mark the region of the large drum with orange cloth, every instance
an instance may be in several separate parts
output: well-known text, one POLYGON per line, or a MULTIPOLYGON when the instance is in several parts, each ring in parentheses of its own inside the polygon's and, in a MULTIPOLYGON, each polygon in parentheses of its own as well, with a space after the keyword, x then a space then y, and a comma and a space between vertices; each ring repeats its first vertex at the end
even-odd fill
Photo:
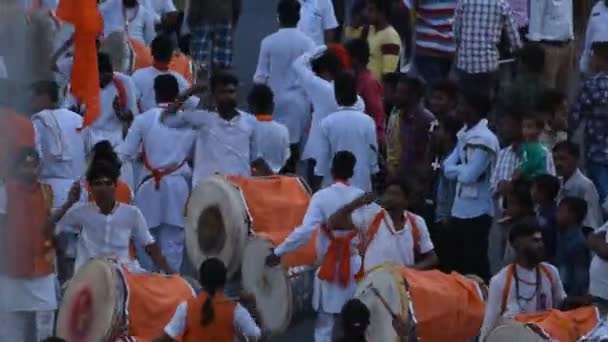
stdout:
POLYGON ((576 341, 587 336, 595 330, 599 324, 599 313, 596 307, 591 306, 588 306, 568 311, 551 310, 539 313, 518 315, 511 320, 505 320, 499 323, 488 335, 486 339, 487 342, 505 342, 509 341, 527 342, 550 341, 576 341))
POLYGON ((90 261, 77 272, 70 282, 58 313, 57 328, 57 336, 69 341, 114 341, 120 338, 128 338, 138 341, 149 341, 161 335, 165 326, 172 318, 178 305, 194 296, 193 289, 186 280, 178 276, 168 276, 129 270, 129 268, 111 259, 99 258, 90 261))
POLYGON ((262 316, 267 316, 265 327, 269 332, 281 332, 291 321, 291 313, 298 314, 310 309, 316 257, 314 236, 308 244, 293 252, 284 256, 282 269, 265 267, 264 260, 272 248, 280 243, 297 227, 301 224, 310 201, 310 191, 306 184, 297 177, 281 176, 257 177, 213 176, 199 183, 193 191, 187 205, 186 222, 186 245, 189 258, 196 268, 208 257, 218 257, 227 265, 229 277, 246 291, 253 293, 256 297, 262 316))
POLYGON ((478 335, 483 320, 485 301, 482 287, 477 280, 456 273, 448 274, 437 271, 419 271, 392 264, 383 264, 369 271, 357 286, 355 297, 362 301, 370 310, 371 320, 368 332, 369 342, 379 342, 400 341, 392 325, 393 318, 399 317, 407 324, 409 336, 408 341, 467 341, 478 335))

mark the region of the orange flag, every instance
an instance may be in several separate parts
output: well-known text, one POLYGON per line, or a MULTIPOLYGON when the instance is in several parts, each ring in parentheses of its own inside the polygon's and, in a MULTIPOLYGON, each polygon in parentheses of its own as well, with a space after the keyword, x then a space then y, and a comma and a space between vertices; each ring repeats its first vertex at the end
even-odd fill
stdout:
POLYGON ((86 110, 83 127, 91 125, 100 115, 100 97, 99 78, 97 56, 96 37, 102 32, 103 26, 102 18, 98 10, 96 0, 60 0, 56 14, 58 18, 73 25, 75 29, 74 36, 74 59, 71 80, 71 92, 77 99, 86 105, 86 110))

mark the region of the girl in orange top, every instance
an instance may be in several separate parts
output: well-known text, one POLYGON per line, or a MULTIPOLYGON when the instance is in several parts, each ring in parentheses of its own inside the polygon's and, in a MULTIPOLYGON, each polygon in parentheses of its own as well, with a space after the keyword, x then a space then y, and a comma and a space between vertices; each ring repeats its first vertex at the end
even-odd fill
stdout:
MULTIPOLYGON (((195 298, 182 303, 178 307, 172 319, 164 330, 164 335, 156 339, 155 342, 172 342, 181 337, 183 342, 233 342, 236 336, 244 336, 250 341, 257 341, 261 336, 261 331, 248 311, 241 305, 227 298, 223 291, 226 280, 226 268, 222 261, 216 258, 211 258, 203 262, 199 271, 200 282, 204 291, 195 298)), ((245 299, 241 295, 241 300, 245 299)))

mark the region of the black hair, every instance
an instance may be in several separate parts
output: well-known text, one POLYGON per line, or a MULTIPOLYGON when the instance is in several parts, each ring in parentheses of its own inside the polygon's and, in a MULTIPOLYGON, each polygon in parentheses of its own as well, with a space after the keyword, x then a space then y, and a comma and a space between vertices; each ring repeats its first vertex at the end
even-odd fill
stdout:
POLYGON ((300 19, 300 11, 301 7, 300 3, 296 0, 280 0, 277 6, 277 12, 279 21, 282 25, 288 27, 296 27, 300 19))
POLYGON ((16 168, 28 159, 33 157, 36 161, 40 162, 40 157, 37 151, 34 147, 29 146, 27 147, 21 147, 16 149, 10 153, 10 157, 12 168, 16 168))
POLYGON ((42 342, 68 342, 64 339, 56 336, 53 336, 45 338, 42 342))
POLYGON ((527 43, 522 49, 517 52, 517 58, 520 63, 526 68, 526 70, 535 74, 540 74, 543 72, 545 63, 545 52, 541 46, 537 43, 527 43))
POLYGON ((343 70, 343 66, 342 62, 338 56, 330 50, 326 50, 322 55, 312 61, 312 68, 315 73, 319 74, 323 72, 327 72, 334 77, 339 74, 343 70))
POLYGON ((110 56, 106 53, 102 52, 98 52, 98 68, 99 72, 103 72, 110 73, 114 72, 110 56))
POLYGON ((608 41, 597 41, 592 43, 591 48, 592 51, 594 55, 598 56, 604 59, 608 59, 608 41))
POLYGON ((573 214, 577 224, 582 224, 586 216, 588 211, 588 207, 587 203, 584 199, 572 196, 569 196, 562 199, 559 204, 559 207, 566 206, 569 211, 573 214))
POLYGON ((162 62, 166 62, 166 63, 170 62, 173 55, 174 47, 173 42, 166 34, 162 34, 153 39, 150 45, 151 53, 155 61, 162 62))
POLYGON ((37 96, 48 96, 51 102, 56 103, 59 101, 59 87, 55 81, 42 80, 44 81, 39 81, 32 84, 32 89, 33 93, 37 96))
POLYGON ((356 158, 352 152, 346 151, 338 151, 334 156, 332 161, 331 172, 334 179, 339 180, 349 180, 354 174, 354 168, 356 164, 356 158))
POLYGON ((540 232, 542 233, 541 227, 539 225, 536 219, 532 217, 527 218, 517 221, 511 228, 509 234, 509 243, 513 246, 515 245, 515 241, 520 238, 530 236, 540 232))
POLYGON ((411 76, 407 74, 401 73, 399 75, 398 83, 402 83, 408 86, 408 91, 414 94, 418 100, 424 97, 426 89, 426 85, 424 81, 419 77, 411 76))
POLYGON ((223 288, 227 279, 227 269, 223 262, 217 258, 209 258, 202 263, 199 269, 199 279, 200 283, 207 295, 207 297, 202 307, 201 316, 201 325, 206 326, 213 322, 215 315, 212 303, 214 297, 217 291, 223 288))
POLYGON ((450 137, 452 137, 453 142, 457 142, 457 133, 461 130, 463 126, 463 122, 457 117, 453 115, 446 115, 440 119, 439 123, 442 129, 449 134, 450 137))
POLYGON ((544 128, 546 123, 543 117, 534 113, 528 113, 524 115, 523 114, 522 122, 525 121, 533 121, 534 124, 537 128, 542 129, 544 128))
POLYGON ((489 89, 484 89, 479 87, 479 85, 475 86, 472 84, 467 84, 459 89, 459 93, 461 97, 466 103, 468 106, 474 110, 476 115, 481 118, 485 118, 492 109, 492 97, 489 89))
POLYGON ((352 60, 356 60, 363 65, 367 66, 369 62, 370 54, 370 49, 367 40, 359 38, 353 39, 346 42, 345 47, 352 60))
POLYGON ((92 149, 91 153, 93 157, 91 161, 92 165, 93 164, 100 161, 106 161, 114 164, 120 169, 122 164, 117 154, 109 141, 104 140, 95 144, 92 149))
POLYGON ((256 112, 253 114, 272 114, 273 107, 274 103, 274 95, 271 88, 264 84, 255 84, 251 89, 247 97, 247 101, 251 109, 256 112))
POLYGON ((215 91, 219 85, 231 85, 238 86, 239 82, 237 77, 233 74, 228 72, 222 71, 215 73, 211 76, 210 81, 210 87, 211 91, 215 91))
POLYGON ((458 87, 456 83, 448 79, 444 79, 433 84, 432 87, 432 91, 435 92, 440 92, 445 94, 452 100, 456 101, 458 97, 458 87))
POLYGON ((557 152, 562 151, 570 155, 576 159, 577 160, 581 159, 580 158, 580 148, 578 144, 568 140, 566 141, 562 141, 558 143, 554 146, 553 151, 554 155, 557 152))
POLYGON ((175 101, 179 93, 179 85, 176 77, 171 74, 162 74, 157 76, 154 80, 154 86, 155 96, 158 103, 167 103, 175 101))
POLYGON ((343 307, 340 314, 341 327, 344 335, 340 341, 347 342, 365 342, 365 332, 370 323, 370 312, 366 305, 358 299, 350 299, 343 307))
POLYGON ((384 15, 385 15, 387 19, 389 17, 389 13, 391 6, 389 0, 370 0, 369 3, 373 5, 378 11, 380 13, 384 15))
POLYGON ((363 12, 365 9, 367 2, 368 1, 362 0, 355 0, 352 6, 351 5, 350 14, 352 14, 357 15, 363 13, 363 12))
MULTIPOLYGON (((533 214, 534 210, 534 203, 532 199, 530 188, 530 183, 524 180, 517 180, 512 182, 512 189, 510 194, 521 207, 528 210, 528 214, 533 214)), ((507 207, 509 204, 507 202, 507 207)))
POLYGON ((401 78, 401 73, 397 72, 389 72, 391 73, 387 73, 382 76, 382 82, 385 83, 394 88, 397 84, 398 83, 400 78, 401 78))
POLYGON ((538 100, 535 108, 537 112, 542 113, 548 113, 554 115, 558 108, 566 99, 566 95, 562 92, 558 90, 554 89, 545 89, 541 94, 538 100))
POLYGON ((533 179, 533 183, 539 190, 547 200, 554 201, 557 197, 559 193, 561 186, 560 179, 552 175, 546 174, 541 175, 537 176, 533 179))
POLYGON ((117 183, 119 177, 121 173, 120 168, 117 164, 109 160, 102 159, 91 163, 86 173, 86 179, 89 184, 93 184, 95 180, 105 177, 110 179, 113 183, 117 183))
POLYGON ((347 72, 342 72, 335 78, 334 83, 334 93, 337 104, 341 106, 353 106, 357 101, 357 83, 355 77, 351 73, 347 72))

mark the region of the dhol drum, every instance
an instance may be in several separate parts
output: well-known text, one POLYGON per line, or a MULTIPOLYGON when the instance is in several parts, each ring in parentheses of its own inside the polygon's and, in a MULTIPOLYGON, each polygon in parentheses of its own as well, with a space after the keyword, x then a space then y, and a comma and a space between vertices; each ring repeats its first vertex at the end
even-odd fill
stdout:
POLYGON ((191 263, 197 268, 207 257, 218 257, 227 265, 229 277, 237 289, 228 292, 238 297, 238 290, 243 289, 256 295, 258 306, 269 310, 261 309, 262 315, 270 317, 264 324, 267 331, 280 332, 290 323, 290 319, 312 311, 312 287, 316 260, 315 241, 314 236, 309 243, 295 251, 284 256, 282 268, 271 269, 265 266, 265 258, 273 247, 281 243, 302 221, 310 200, 310 193, 306 185, 299 178, 286 176, 254 177, 228 177, 214 176, 205 180, 195 187, 188 202, 186 218, 186 246, 191 263), (277 288, 267 292, 260 286, 271 281, 277 288), (281 279, 287 279, 289 290, 285 289, 285 284, 281 279), (285 303, 286 307, 277 308, 280 303, 285 303), (277 314, 278 310, 287 314, 277 314))
POLYGON ((491 331, 486 338, 485 342, 511 342, 515 341, 520 342, 533 342, 550 341, 533 325, 509 320, 505 320, 496 326, 497 327, 491 331))
POLYGON ((371 342, 399 341, 392 324, 394 318, 399 317, 407 324, 408 340, 415 341, 419 339, 423 341, 466 341, 475 337, 480 329, 484 312, 484 300, 479 281, 468 278, 455 273, 445 274, 438 271, 419 271, 392 264, 383 264, 367 272, 363 280, 358 283, 355 296, 369 307, 371 314, 371 321, 367 332, 371 342), (439 325, 443 329, 436 329, 439 325))
POLYGON ((79 270, 70 281, 58 314, 57 327, 57 335, 69 341, 114 341, 120 338, 132 338, 143 341, 148 341, 161 335, 164 327, 171 319, 180 303, 194 297, 194 291, 187 281, 178 276, 167 276, 150 273, 132 272, 112 259, 97 258, 90 261, 79 270))

